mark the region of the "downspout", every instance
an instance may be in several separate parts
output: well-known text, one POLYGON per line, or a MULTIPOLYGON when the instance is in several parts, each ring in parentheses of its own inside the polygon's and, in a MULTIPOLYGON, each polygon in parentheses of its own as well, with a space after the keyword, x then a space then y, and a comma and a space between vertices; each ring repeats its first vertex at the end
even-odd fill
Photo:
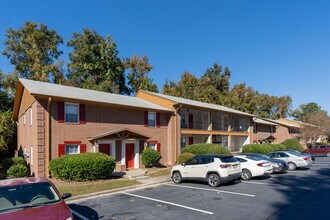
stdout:
POLYGON ((47 107, 47 113, 45 114, 48 114, 46 118, 46 133, 47 131, 46 138, 46 167, 45 169, 47 178, 48 177, 50 177, 49 164, 51 152, 51 126, 50 128, 51 120, 50 107, 52 102, 52 98, 50 97, 48 98, 47 107))
POLYGON ((178 135, 177 132, 177 125, 178 127, 177 116, 178 110, 182 107, 182 103, 179 107, 174 109, 175 111, 174 110, 175 118, 175 129, 174 133, 175 131, 174 139, 175 137, 175 142, 174 147, 175 145, 174 154, 174 162, 176 162, 177 155, 178 151, 177 140, 178 135))

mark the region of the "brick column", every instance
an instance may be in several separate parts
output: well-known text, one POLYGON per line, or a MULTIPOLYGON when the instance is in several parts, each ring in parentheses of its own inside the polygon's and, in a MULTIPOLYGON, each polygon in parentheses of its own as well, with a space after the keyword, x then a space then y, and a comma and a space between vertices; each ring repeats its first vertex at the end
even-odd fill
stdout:
POLYGON ((45 168, 46 162, 45 164, 46 154, 45 148, 46 144, 46 135, 45 110, 44 108, 38 101, 37 106, 37 159, 38 157, 37 167, 35 171, 36 176, 45 177, 46 177, 45 168))

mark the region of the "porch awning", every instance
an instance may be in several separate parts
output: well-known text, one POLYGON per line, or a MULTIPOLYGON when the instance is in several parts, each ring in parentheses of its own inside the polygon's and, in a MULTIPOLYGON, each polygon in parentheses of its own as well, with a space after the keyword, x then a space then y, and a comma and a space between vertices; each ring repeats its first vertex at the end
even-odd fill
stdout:
POLYGON ((258 134, 258 140, 263 140, 276 139, 275 137, 270 134, 258 134))
POLYGON ((92 136, 87 138, 90 142, 91 141, 107 137, 107 138, 114 139, 124 140, 131 139, 144 139, 146 140, 151 138, 150 136, 146 135, 128 128, 124 127, 125 128, 120 128, 103 133, 92 136))

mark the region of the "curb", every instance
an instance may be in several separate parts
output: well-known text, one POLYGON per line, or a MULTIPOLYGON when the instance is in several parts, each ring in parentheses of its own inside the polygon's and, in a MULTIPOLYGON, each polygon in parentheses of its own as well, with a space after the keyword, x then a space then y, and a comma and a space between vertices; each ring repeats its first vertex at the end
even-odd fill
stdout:
POLYGON ((71 203, 76 201, 80 201, 89 199, 94 198, 105 196, 122 192, 131 191, 146 188, 153 186, 155 186, 163 183, 167 183, 171 181, 172 180, 163 180, 158 182, 146 184, 139 184, 131 186, 120 188, 109 190, 101 191, 93 193, 86 194, 75 196, 72 197, 65 200, 67 203, 71 203))

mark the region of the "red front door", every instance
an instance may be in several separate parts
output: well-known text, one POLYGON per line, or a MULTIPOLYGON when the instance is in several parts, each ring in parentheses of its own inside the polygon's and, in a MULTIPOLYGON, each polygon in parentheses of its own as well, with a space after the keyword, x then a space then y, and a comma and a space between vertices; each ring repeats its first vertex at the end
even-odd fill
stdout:
POLYGON ((193 120, 194 122, 193 118, 193 114, 189 114, 189 129, 193 129, 194 125, 193 127, 193 120))
POLYGON ((110 144, 99 144, 99 152, 109 155, 110 155, 110 144))
POLYGON ((134 168, 134 144, 130 143, 131 144, 126 144, 126 167, 129 168, 134 168))

